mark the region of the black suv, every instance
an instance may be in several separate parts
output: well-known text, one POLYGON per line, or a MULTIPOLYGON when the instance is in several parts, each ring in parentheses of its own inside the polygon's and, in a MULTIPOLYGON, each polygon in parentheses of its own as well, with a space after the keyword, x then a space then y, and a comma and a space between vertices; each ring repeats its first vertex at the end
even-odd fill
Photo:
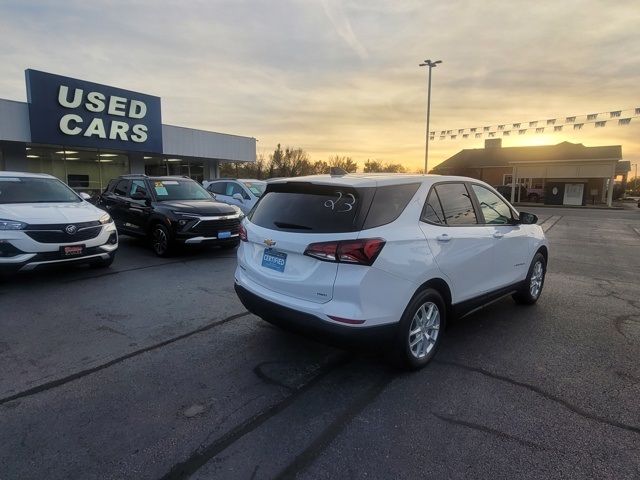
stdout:
POLYGON ((238 207, 216 202, 210 193, 192 179, 178 176, 150 177, 143 175, 124 175, 110 181, 107 187, 97 200, 97 205, 111 214, 120 233, 148 238, 155 253, 159 256, 167 256, 177 243, 189 245, 207 243, 232 248, 239 244, 239 228, 242 214, 238 207))

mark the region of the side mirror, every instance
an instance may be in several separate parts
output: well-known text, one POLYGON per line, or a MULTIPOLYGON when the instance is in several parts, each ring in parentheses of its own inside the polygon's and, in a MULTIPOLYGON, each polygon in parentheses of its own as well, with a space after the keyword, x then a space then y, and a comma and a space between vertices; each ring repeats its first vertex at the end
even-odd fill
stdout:
POLYGON ((146 200, 147 198, 146 194, 142 192, 138 191, 135 191, 131 196, 132 199, 135 200, 146 200))
POLYGON ((208 192, 213 199, 216 200, 216 196, 214 192, 208 190, 208 192))
POLYGON ((91 197, 88 193, 84 192, 80 192, 79 195, 83 200, 88 201, 92 198, 91 197))
POLYGON ((538 218, 535 214, 523 212, 520 212, 519 217, 519 223, 525 225, 536 224, 538 220, 538 218))
POLYGON ((236 194, 233 194, 232 198, 239 201, 244 202, 244 198, 243 198, 242 194, 238 193, 234 193, 236 194))

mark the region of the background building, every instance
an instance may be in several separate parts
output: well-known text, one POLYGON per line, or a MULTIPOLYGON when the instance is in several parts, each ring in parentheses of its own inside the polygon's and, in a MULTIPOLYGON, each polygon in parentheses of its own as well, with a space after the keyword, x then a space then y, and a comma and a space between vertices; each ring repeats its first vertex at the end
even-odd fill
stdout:
POLYGON ((565 142, 556 145, 502 148, 501 139, 487 139, 483 149, 466 149, 459 152, 434 168, 431 173, 446 175, 462 175, 482 180, 494 186, 509 185, 513 186, 511 201, 526 201, 525 197, 520 199, 521 190, 515 186, 523 183, 529 193, 538 197, 548 204, 583 205, 587 203, 607 203, 610 207, 613 197, 613 188, 617 177, 621 177, 623 185, 626 183, 627 175, 630 170, 630 161, 621 161, 622 150, 620 145, 591 147, 565 142))
POLYGON ((105 187, 110 179, 125 173, 145 173, 151 175, 186 175, 198 181, 218 177, 220 162, 233 161, 256 162, 256 138, 212 132, 162 124, 160 98, 144 94, 33 70, 26 70, 26 78, 28 103, 0 99, 0 170, 35 172, 52 174, 77 189, 90 193, 97 193, 105 187))

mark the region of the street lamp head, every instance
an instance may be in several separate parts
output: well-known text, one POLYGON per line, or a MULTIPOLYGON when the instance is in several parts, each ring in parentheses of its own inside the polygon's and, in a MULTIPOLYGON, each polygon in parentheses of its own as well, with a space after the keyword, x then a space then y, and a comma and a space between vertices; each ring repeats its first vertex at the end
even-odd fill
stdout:
POLYGON ((425 60, 424 63, 419 64, 420 67, 425 66, 432 68, 443 62, 441 60, 433 61, 432 62, 429 58, 428 60, 425 60))

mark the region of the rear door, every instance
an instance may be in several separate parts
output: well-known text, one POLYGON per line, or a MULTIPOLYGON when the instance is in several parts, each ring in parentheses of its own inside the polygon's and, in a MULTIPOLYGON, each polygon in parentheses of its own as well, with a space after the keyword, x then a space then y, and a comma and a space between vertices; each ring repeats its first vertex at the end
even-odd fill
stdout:
POLYGON ((492 191, 485 187, 477 184, 470 184, 476 197, 481 210, 481 216, 492 237, 493 249, 492 255, 494 260, 493 274, 488 279, 492 284, 492 289, 509 286, 525 278, 529 267, 528 263, 529 239, 526 226, 514 224, 514 213, 508 204, 492 191))
POLYGON ((300 182, 292 182, 283 184, 271 185, 256 207, 244 223, 249 241, 242 243, 239 252, 240 268, 245 269, 250 278, 263 287, 285 295, 319 303, 328 302, 333 296, 333 288, 337 271, 337 263, 322 261, 303 254, 310 243, 356 239, 361 210, 367 212, 362 206, 363 198, 354 188, 331 185, 319 185, 300 182))
POLYGON ((490 278, 493 274, 493 239, 489 229, 479 221, 479 216, 474 207, 471 195, 464 182, 443 182, 433 186, 427 198, 421 219, 421 228, 427 240, 436 263, 440 269, 451 281, 455 303, 473 298, 491 290, 491 282, 490 278))

